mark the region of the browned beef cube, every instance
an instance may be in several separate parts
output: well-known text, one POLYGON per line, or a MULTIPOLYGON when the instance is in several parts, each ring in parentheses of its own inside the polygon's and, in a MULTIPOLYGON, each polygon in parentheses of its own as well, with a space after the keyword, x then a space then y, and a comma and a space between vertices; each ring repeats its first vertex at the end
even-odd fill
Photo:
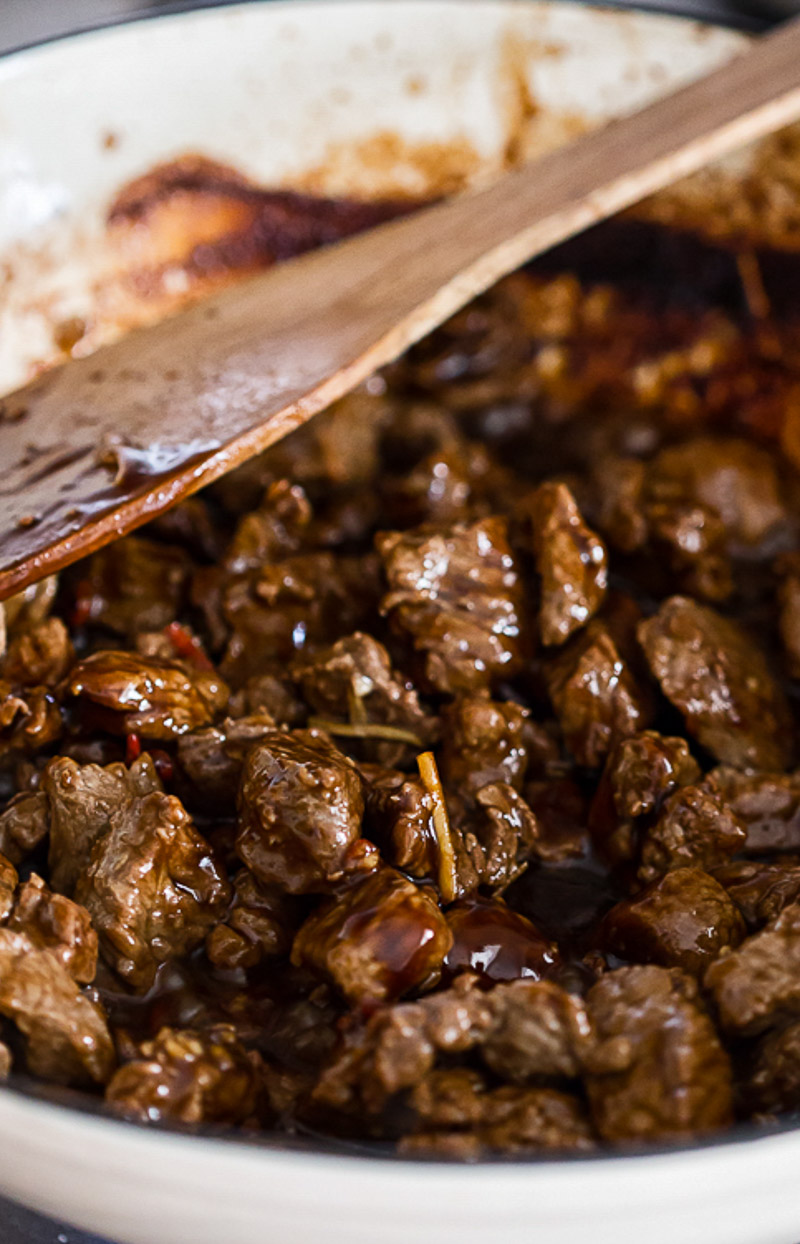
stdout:
POLYGON ((26 1039, 26 1059, 30 1071, 46 1080, 63 1084, 105 1083, 113 1072, 115 1061, 114 1049, 102 1008, 81 992, 67 970, 50 949, 38 948, 24 932, 1 928, 0 933, 0 1012, 13 1020, 26 1039))
POLYGON ((350 1001, 365 1003, 397 998, 410 990, 437 981, 444 959, 452 943, 452 934, 430 891, 419 888, 392 869, 384 868, 347 890, 341 897, 329 900, 307 919, 296 936, 291 958, 295 964, 309 967, 331 980, 350 1001))
POLYGON ((53 692, 44 687, 16 688, 4 680, 0 680, 0 756, 19 754, 34 755, 60 738, 63 732, 62 712, 53 692))
POLYGON ((52 892, 47 884, 34 872, 19 890, 7 927, 26 934, 35 947, 49 950, 78 983, 89 984, 94 980, 97 967, 98 939, 87 910, 65 896, 52 892))
POLYGON ((323 890, 340 881, 349 871, 368 871, 376 865, 376 852, 361 847, 360 831, 364 806, 361 780, 355 767, 327 738, 319 733, 301 731, 275 735, 251 750, 245 764, 240 791, 240 817, 237 849, 239 856, 260 882, 297 894, 323 890))
POLYGON ((628 663, 623 657, 607 626, 596 618, 554 658, 547 663, 545 674, 549 693, 567 745, 579 764, 597 768, 620 739, 636 734, 647 726, 651 711, 649 697, 637 684, 628 663))
POLYGON ((794 1021, 786 1026, 767 1033, 760 1039, 753 1054, 742 1091, 748 1109, 763 1112, 778 1112, 793 1111, 800 1107, 800 1021, 794 1021))
POLYGON ((294 900, 276 889, 260 886, 248 869, 242 869, 233 880, 234 895, 230 910, 223 924, 217 925, 208 936, 205 947, 208 957, 216 966, 226 968, 253 967, 265 958, 288 955, 299 920, 294 900))
POLYGON ((480 810, 464 826, 464 840, 465 852, 471 859, 481 885, 491 889, 506 888, 523 870, 528 860, 536 850, 539 833, 537 818, 521 795, 508 783, 492 783, 478 791, 476 801, 480 810), (471 842, 474 837, 476 846, 471 842))
POLYGON ((614 547, 625 553, 631 553, 643 547, 648 537, 648 526, 644 511, 645 463, 638 459, 605 452, 590 468, 594 482, 593 514, 600 529, 614 547))
POLYGON ((24 687, 54 687, 64 678, 74 662, 74 649, 65 625, 59 618, 50 617, 17 635, 10 644, 3 663, 3 677, 15 686, 24 687))
POLYGON ((800 849, 800 775, 757 772, 746 773, 727 765, 721 765, 712 770, 707 778, 744 826, 747 834, 746 851, 753 854, 800 849))
POLYGON ((408 776, 397 770, 364 765, 359 769, 365 781, 365 822, 369 835, 378 844, 384 857, 389 863, 416 878, 433 878, 436 874, 438 859, 436 837, 432 821, 433 801, 421 778, 408 776))
POLYGON ((47 836, 49 825, 47 796, 41 791, 22 792, 13 798, 0 816, 0 852, 15 864, 21 863, 47 836))
POLYGON ((183 736, 178 740, 177 755, 181 770, 187 780, 181 784, 180 791, 188 805, 200 808, 207 814, 211 811, 227 814, 235 813, 239 785, 245 760, 250 750, 275 732, 275 722, 266 712, 250 716, 227 719, 218 726, 210 726, 183 736))
POLYGON ((131 801, 162 789, 149 755, 143 754, 128 770, 123 764, 113 764, 104 768, 97 765, 80 765, 68 757, 56 757, 45 769, 42 782, 42 791, 48 805, 50 826, 49 866, 51 883, 54 889, 70 895, 87 867, 94 843, 109 830, 112 816, 126 807, 131 801))
POLYGON ((641 848, 641 864, 638 875, 643 882, 649 882, 673 868, 692 867, 707 869, 723 863, 742 849, 746 841, 746 832, 742 824, 709 783, 702 783, 681 788, 668 798, 656 822, 645 831, 641 848))
POLYGON ((307 716, 306 706, 298 696, 295 687, 288 677, 283 677, 277 672, 259 674, 248 680, 241 689, 232 695, 230 703, 231 717, 269 716, 277 726, 297 727, 304 724, 307 716))
POLYGON ((181 607, 190 569, 190 560, 182 549, 135 535, 114 542, 92 555, 87 564, 85 579, 78 586, 78 604, 87 618, 131 639, 140 631, 157 631, 176 619, 181 607))
POLYGON ((74 669, 67 685, 69 692, 103 711, 103 721, 112 733, 139 733, 149 739, 171 739, 210 723, 224 711, 229 697, 229 690, 219 676, 185 662, 148 659, 129 653, 109 650, 95 653, 81 661, 74 669))
POLYGON ((749 928, 754 931, 759 929, 772 920, 787 906, 800 901, 800 861, 794 856, 772 861, 735 861, 713 869, 714 876, 728 892, 742 913, 749 928))
POLYGON ((536 489, 528 503, 533 529, 533 540, 541 586, 539 625, 542 642, 546 645, 561 644, 596 613, 604 598, 607 586, 608 560, 604 544, 586 525, 569 488, 563 483, 545 482, 536 489))
POLYGON ((532 855, 543 861, 553 863, 583 856, 589 851, 588 818, 586 799, 577 783, 567 777, 548 781, 539 781, 526 784, 525 799, 536 820, 537 834, 531 846, 532 855))
POLYGON ((414 686, 395 670, 385 647, 370 635, 357 632, 312 655, 302 657, 295 663, 294 672, 306 701, 313 710, 324 718, 332 733, 338 733, 332 723, 343 724, 342 737, 346 743, 349 731, 358 740, 360 728, 364 727, 363 738, 370 740, 370 754, 381 764, 394 765, 424 749, 426 743, 433 738, 436 722, 423 710, 414 686), (376 730, 372 727, 386 728, 385 738, 376 730), (392 738, 392 730, 397 730, 397 737, 392 738))
POLYGON ((140 1122, 154 1122, 164 1119, 189 1123, 237 1124, 254 1114, 257 1104, 258 1078, 256 1065, 230 1027, 220 1025, 207 1031, 162 1028, 155 1039, 142 1045, 139 1058, 120 1067, 106 1088, 106 1101, 117 1111, 140 1122))
POLYGON ((390 590, 381 604, 400 631, 410 636, 416 650, 425 654, 425 677, 434 689, 450 694, 467 693, 490 687, 497 678, 513 676, 521 664, 524 603, 518 567, 509 545, 506 519, 491 516, 467 526, 457 525, 434 532, 426 530, 386 533, 376 538, 390 590))
POLYGON ((602 1138, 609 1141, 639 1141, 706 1134, 732 1122, 731 1066, 712 1024, 697 1001, 697 984, 680 970, 653 966, 624 967, 605 974, 588 992, 587 1007, 598 1038, 589 1057, 585 1080, 593 1121, 602 1138))
POLYGON ((156 792, 131 801, 111 817, 110 830, 94 845, 88 866, 77 882, 76 898, 89 912, 99 936, 102 955, 128 984, 140 992, 151 988, 158 966, 195 948, 226 910, 231 890, 209 848, 177 798, 156 792))
POLYGON ((483 1060, 500 1080, 521 1084, 543 1077, 572 1078, 580 1075, 592 1041, 592 1027, 583 1002, 552 982, 527 980, 495 988, 489 995, 493 1023, 479 1047, 483 1060))
POLYGON ((304 489, 286 479, 277 480, 269 486, 259 506, 243 515, 225 554, 224 561, 225 568, 232 573, 240 573, 269 562, 274 562, 300 551, 312 516, 312 510, 304 489))
POLYGON ((800 904, 790 904, 761 931, 751 936, 737 949, 723 955, 707 969, 704 983, 714 1000, 722 1027, 727 1031, 749 1035, 759 1033, 782 1018, 800 1013, 800 904))
POLYGON ((525 916, 509 908, 501 899, 467 901, 454 904, 447 910, 447 922, 453 934, 453 944, 445 959, 445 967, 450 974, 466 970, 474 972, 486 981, 508 981, 523 978, 538 980, 561 961, 556 945, 542 934, 525 916))
POLYGON ((735 766, 781 770, 789 764, 792 751, 791 719, 786 699, 754 641, 737 624, 685 597, 671 597, 639 629, 639 636, 653 672, 668 699, 684 714, 688 731, 717 758, 735 766))
POLYGON ((441 758, 441 772, 444 785, 462 794, 475 795, 482 788, 492 783, 507 783, 521 791, 528 763, 527 728, 530 718, 527 710, 512 702, 497 702, 483 696, 458 697, 443 713, 443 744, 441 758))
POLYGON ((637 963, 651 963, 681 968, 698 977, 723 948, 737 946, 746 935, 746 927, 740 912, 721 885, 706 873, 697 868, 678 868, 662 877, 633 898, 620 903, 610 911, 603 922, 602 941, 604 946, 619 957, 637 963))
POLYGON ((4 922, 9 915, 14 905, 18 881, 18 875, 15 867, 5 855, 0 854, 0 922, 4 922))
POLYGON ((637 844, 637 819, 651 814, 659 809, 664 799, 678 789, 698 781, 700 769, 682 738, 664 737, 653 731, 644 731, 618 743, 610 754, 595 794, 590 814, 590 824, 594 841, 604 855, 614 863, 635 858, 637 844))

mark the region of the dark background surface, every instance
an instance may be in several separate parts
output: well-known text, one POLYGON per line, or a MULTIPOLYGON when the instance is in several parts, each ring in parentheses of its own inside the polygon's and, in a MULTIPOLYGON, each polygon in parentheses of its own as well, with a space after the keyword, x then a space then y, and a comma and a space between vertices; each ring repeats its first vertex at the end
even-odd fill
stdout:
MULTIPOLYGON (((171 12, 230 0, 153 0, 0 0, 0 53, 49 38, 136 16, 151 16, 160 12, 171 12)), ((675 0, 670 3, 659 0, 640 0, 636 7, 655 9, 663 8, 747 27, 756 28, 800 5, 800 0, 675 0)), ((0 1244, 110 1244, 63 1224, 50 1221, 0 1198, 0 1244)))

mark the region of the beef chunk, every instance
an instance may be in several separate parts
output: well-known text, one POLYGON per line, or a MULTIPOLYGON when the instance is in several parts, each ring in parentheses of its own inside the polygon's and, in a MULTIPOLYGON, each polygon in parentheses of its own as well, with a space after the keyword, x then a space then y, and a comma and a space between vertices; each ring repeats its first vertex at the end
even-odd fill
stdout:
POLYGON ((732 1114, 730 1063, 709 1019, 698 1003, 696 982, 678 970, 652 966, 625 967, 605 974, 589 991, 586 1004, 598 1038, 588 1060, 585 1081, 594 1125, 606 1141, 638 1141, 682 1135, 702 1135, 731 1123, 732 1114))
POLYGON ((688 866, 704 869, 723 863, 742 849, 746 841, 746 832, 740 821, 709 784, 702 783, 681 788, 668 798, 657 821, 644 833, 641 850, 640 881, 649 882, 671 869, 688 866))
POLYGON ((744 826, 748 838, 744 848, 749 854, 800 849, 800 774, 746 773, 727 765, 721 765, 711 771, 708 780, 744 826))
POLYGON ((66 675, 74 661, 74 649, 65 625, 59 618, 49 617, 17 635, 10 644, 3 665, 3 676, 15 686, 32 688, 37 687, 55 687, 66 675))
POLYGON ((436 875, 438 856, 436 837, 432 822, 433 800, 419 777, 409 777, 397 770, 362 766, 360 771, 366 782, 365 793, 367 831, 389 863, 418 879, 432 878, 436 875))
POLYGON ((342 993, 352 1002, 370 1003, 396 998, 412 989, 435 983, 453 939, 445 919, 429 892, 416 886, 391 869, 383 868, 350 888, 341 897, 329 900, 308 918, 296 936, 291 958, 296 965, 307 966, 333 981, 342 993))
POLYGON ((240 791, 240 820, 236 851, 258 880, 295 894, 326 890, 348 873, 369 870, 377 863, 375 851, 363 846, 359 836, 364 805, 360 778, 354 765, 323 735, 318 733, 299 731, 287 734, 277 734, 251 749, 245 764, 240 791))
POLYGON ((0 679, 0 756, 19 754, 34 755, 60 738, 63 732, 62 712, 54 694, 46 687, 16 688, 6 681, 0 679))
POLYGON ((647 694, 637 685, 628 662, 624 659, 608 627, 596 618, 554 658, 546 664, 545 675, 549 693, 567 745, 579 764, 594 768, 601 764, 614 744, 622 738, 636 734, 647 725, 651 710, 647 694))
POLYGON ((695 976, 700 976, 725 947, 736 947, 746 935, 746 927, 740 912, 721 885, 706 873, 697 868, 678 868, 662 877, 633 898, 616 905, 604 920, 602 938, 605 947, 621 958, 637 963, 655 963, 667 967, 678 967, 695 976))
POLYGON ((556 945, 542 934, 526 917, 511 909, 500 898, 489 901, 479 900, 457 903, 447 910, 447 922, 453 934, 453 944, 444 961, 447 972, 451 974, 465 970, 474 972, 486 981, 505 981, 523 978, 538 980, 561 961, 556 945))
POLYGON ((658 811, 665 798, 680 788, 696 782, 700 776, 700 770, 683 739, 662 736, 653 731, 645 731, 629 738, 621 740, 610 753, 594 798, 590 814, 590 824, 594 841, 604 855, 614 862, 633 859, 636 853, 637 839, 637 821, 658 811))
POLYGON ((737 861, 714 868, 714 876, 728 892, 742 913, 750 930, 757 930, 773 919, 788 905, 800 901, 800 861, 791 857, 780 860, 755 862, 737 861))
POLYGON ((594 1147, 594 1134, 581 1103, 571 1095, 548 1088, 515 1089, 506 1087, 488 1090, 480 1078, 457 1071, 433 1073, 414 1090, 410 1100, 419 1115, 422 1129, 402 1138, 400 1152, 417 1156, 443 1156, 476 1158, 487 1152, 512 1154, 546 1150, 563 1151, 587 1151, 594 1147), (452 1128, 448 1115, 463 1127, 452 1128))
POLYGON ((532 855, 544 862, 555 863, 585 855, 590 846, 587 830, 588 815, 585 797, 577 783, 567 777, 554 780, 528 783, 525 788, 526 801, 535 818, 537 829, 535 840, 531 844, 532 855))
POLYGON ((0 932, 0 1013, 13 1020, 26 1039, 26 1059, 30 1071, 46 1080, 63 1084, 105 1083, 113 1072, 116 1055, 101 1007, 83 994, 64 966, 50 949, 37 947, 25 932, 2 928, 0 932))
POLYGON ((301 685, 303 696, 311 708, 325 719, 325 728, 347 740, 348 736, 370 740, 370 755, 380 763, 391 766, 409 757, 409 745, 416 751, 424 750, 424 745, 434 737, 435 721, 425 714, 413 685, 394 670, 388 653, 382 644, 367 634, 356 632, 312 656, 302 658, 295 663, 294 672, 301 685))
POLYGON ((541 598, 539 624, 542 641, 545 645, 561 644, 593 616, 603 601, 607 585, 608 561, 604 544, 585 524, 572 493, 564 483, 547 482, 538 487, 529 501, 537 566, 541 581, 541 598))
POLYGON ((20 864, 47 836, 49 826, 47 797, 40 791, 20 793, 10 802, 0 816, 0 850, 13 864, 20 864))
POLYGON ((594 487, 593 510, 598 526, 614 547, 625 553, 631 553, 643 547, 648 537, 648 526, 644 511, 645 463, 638 459, 604 452, 591 469, 594 487))
POLYGON ((216 926, 209 934, 206 943, 206 951, 211 962, 222 968, 254 967, 265 958, 288 956, 298 922, 298 913, 293 900, 274 888, 260 886, 248 870, 242 868, 233 880, 233 901, 224 923, 216 926))
POLYGON ((87 910, 68 898, 50 890, 49 886, 34 872, 20 889, 7 925, 9 929, 24 933, 35 947, 49 950, 77 983, 89 984, 94 980, 97 967, 98 939, 87 910))
POLYGON ((512 702, 501 703, 478 695, 457 698, 444 712, 441 768, 444 784, 462 794, 474 795, 490 783, 508 783, 517 790, 521 790, 528 763, 527 730, 530 719, 529 711, 512 702))
POLYGON ((277 672, 269 673, 265 672, 255 676, 247 681, 241 689, 231 696, 230 709, 232 718, 254 716, 269 716, 277 726, 297 727, 304 724, 307 716, 306 706, 296 693, 294 685, 287 677, 283 677, 277 672))
POLYGON ((476 797, 480 812, 471 818, 468 824, 471 833, 465 834, 464 844, 473 862, 480 884, 493 889, 503 889, 519 876, 536 847, 539 831, 536 817, 525 800, 508 783, 493 783, 479 790, 476 797))
POLYGON ((523 596, 518 569, 509 545, 506 520, 491 516, 467 526, 458 524, 435 532, 424 530, 380 534, 376 539, 390 590, 381 604, 399 630, 411 638, 416 650, 425 654, 424 672, 432 688, 449 694, 467 693, 491 686, 495 679, 512 676, 519 668, 522 656, 523 596))
POLYGON ((245 760, 251 749, 274 733, 276 728, 273 719, 265 711, 248 717, 228 718, 218 726, 212 726, 183 736, 178 740, 177 755, 180 767, 187 780, 180 787, 187 803, 201 807, 203 811, 230 814, 235 812, 238 789, 245 760))
POLYGON ((761 1038, 752 1056, 743 1088, 743 1093, 748 1109, 763 1112, 794 1111, 800 1107, 800 1021, 794 1021, 786 1026, 767 1033, 761 1038))
POLYGON ((56 890, 71 896, 79 879, 85 872, 94 845, 110 828, 112 816, 133 800, 162 789, 150 757, 144 754, 128 770, 123 764, 113 764, 104 768, 94 764, 80 765, 68 757, 58 757, 49 763, 43 775, 42 792, 47 802, 50 826, 49 866, 51 883, 56 890))
POLYGON ((493 1014, 493 1022, 480 1048, 483 1061, 502 1080, 521 1085, 543 1077, 572 1078, 580 1075, 592 1042, 591 1025, 583 1002, 550 981, 521 981, 504 988, 497 988, 489 995, 493 1014))
POLYGON ((800 1014, 800 904, 789 904, 761 931, 751 936, 737 949, 724 954, 707 969, 704 983, 714 1000, 722 1027, 730 1032, 752 1035, 764 1030, 783 1017, 800 1014))
POLYGON ((784 769, 791 759, 791 720, 786 700, 755 643, 737 624, 685 597, 671 597, 639 629, 640 639, 653 672, 668 699, 684 714, 688 731, 718 759, 740 768, 784 769))
POLYGON ((242 516, 224 558, 224 566, 233 573, 240 573, 268 562, 274 562, 300 551, 312 517, 311 505, 303 488, 285 479, 273 481, 268 488, 260 505, 242 516))
POLYGON ((190 567, 189 559, 182 549, 148 539, 137 534, 118 540, 93 554, 86 566, 86 577, 78 586, 77 605, 82 617, 132 640, 139 631, 157 631, 173 621, 179 612, 187 583, 190 567))
POLYGON ((111 816, 109 831, 94 844, 88 866, 77 881, 76 898, 88 910, 99 935, 101 951, 108 964, 134 989, 145 992, 152 984, 159 964, 184 954, 203 941, 210 928, 225 912, 230 896, 229 886, 204 841, 178 799, 157 792, 129 802, 111 816))
POLYGON ((168 740, 210 723, 224 711, 229 695, 228 688, 217 675, 185 662, 147 659, 128 653, 108 650, 95 653, 81 661, 74 669, 67 685, 69 692, 103 711, 103 719, 110 732, 123 734, 135 732, 147 738, 168 740))
POLYGON ((190 1123, 239 1124, 255 1113, 258 1094, 258 1077, 256 1064, 237 1038, 233 1028, 220 1025, 207 1031, 162 1028, 154 1039, 143 1044, 138 1058, 117 1069, 106 1090, 106 1101, 117 1111, 140 1122, 155 1122, 163 1119, 190 1123))
POLYGON ((18 875, 15 867, 5 855, 0 854, 0 922, 4 922, 9 915, 14 905, 16 891, 18 883, 18 875))

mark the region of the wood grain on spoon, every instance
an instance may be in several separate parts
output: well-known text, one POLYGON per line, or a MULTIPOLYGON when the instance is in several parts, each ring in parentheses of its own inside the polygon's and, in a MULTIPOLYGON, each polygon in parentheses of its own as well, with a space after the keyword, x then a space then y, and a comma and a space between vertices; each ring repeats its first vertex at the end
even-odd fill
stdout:
POLYGON ((78 361, 68 363, 4 399, 0 431, 3 471, 0 493, 0 599, 141 524, 271 444, 344 393, 521 263, 713 160, 800 117, 800 19, 769 34, 723 68, 634 115, 612 123, 474 193, 452 200, 261 274, 78 361))

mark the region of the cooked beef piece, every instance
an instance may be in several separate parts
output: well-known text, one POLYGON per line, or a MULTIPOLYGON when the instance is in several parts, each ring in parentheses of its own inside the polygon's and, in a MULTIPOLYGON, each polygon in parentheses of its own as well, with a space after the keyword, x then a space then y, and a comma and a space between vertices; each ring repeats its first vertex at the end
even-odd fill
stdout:
POLYGON ((585 855, 589 848, 588 815, 585 797, 577 784, 567 777, 546 781, 538 781, 525 784, 525 799, 536 820, 537 834, 531 845, 532 855, 545 862, 556 863, 585 855))
POLYGON ((699 977, 724 948, 737 946, 746 936, 746 926, 739 910, 720 884, 699 868, 676 868, 633 897, 620 903, 605 916, 601 937, 603 946, 621 958, 636 963, 653 963, 668 967, 677 967, 699 977))
POLYGON ((420 777, 410 777, 397 770, 363 765, 360 770, 365 780, 365 828, 371 839, 375 841, 389 863, 418 879, 433 878, 436 874, 438 859, 436 836, 432 821, 433 801, 420 777))
POLYGON ((800 904, 795 903, 786 906, 764 929, 745 940, 739 948, 722 954, 706 971, 704 983, 714 1000, 721 1025, 725 1031, 747 1035, 756 1034, 775 1024, 780 1019, 800 1013, 800 904))
POLYGON ((15 796, 0 815, 0 851, 14 864, 20 864, 45 839, 49 828, 47 796, 41 791, 21 792, 15 796))
POLYGON ((719 866, 713 870, 713 875, 728 892, 742 913, 749 928, 755 932, 777 916, 788 905, 800 901, 800 861, 795 857, 787 857, 774 861, 736 861, 719 866))
POLYGON ((250 679, 230 697, 230 713, 233 718, 240 717, 267 715, 272 718, 276 725, 294 728, 305 724, 307 713, 305 705, 297 694, 293 683, 286 677, 281 677, 279 672, 259 674, 250 679))
POLYGON ((265 958, 288 956, 300 917, 294 900, 275 888, 260 886, 248 869, 241 869, 233 879, 233 900, 224 922, 211 930, 206 941, 206 951, 211 962, 221 968, 254 967, 265 958))
POLYGON ((509 546, 506 519, 491 516, 469 525, 458 524, 435 532, 423 528, 412 531, 385 533, 376 538, 389 588, 381 606, 401 633, 409 636, 416 650, 424 654, 424 674, 433 689, 450 694, 467 693, 490 687, 498 678, 509 678, 519 669, 523 652, 524 602, 518 566, 509 546))
POLYGON ((708 780, 744 826, 748 837, 743 850, 753 854, 800 849, 800 775, 741 771, 728 765, 720 765, 710 772, 708 780))
POLYGON ((158 631, 176 618, 181 607, 190 569, 189 559, 182 549, 135 535, 118 540, 93 554, 86 564, 86 577, 78 583, 76 605, 83 619, 103 626, 132 640, 139 631, 158 631))
POLYGON ((638 733, 648 725, 651 709, 647 692, 638 685, 609 628, 603 621, 594 618, 558 655, 547 662, 544 671, 550 697, 568 747, 579 764, 592 768, 599 767, 613 746, 621 739, 638 733))
POLYGON ((295 894, 326 890, 351 873, 370 871, 377 865, 377 852, 359 837, 364 807, 361 780, 354 765, 321 733, 298 731, 273 736, 251 749, 245 763, 239 795, 240 816, 237 850, 241 859, 259 881, 295 894))
POLYGON ((593 513, 598 526, 613 547, 624 553, 631 553, 643 547, 648 537, 648 526, 644 511, 645 463, 638 459, 605 452, 590 467, 592 475, 593 513))
POLYGON ((45 687, 15 688, 5 680, 0 680, 0 756, 19 754, 32 755, 48 747, 62 736, 63 729, 62 712, 54 694, 45 687))
POLYGON ((312 516, 312 509, 304 489, 283 478, 271 484, 259 506, 243 515, 223 559, 224 566, 232 573, 239 573, 283 558, 299 552, 312 516))
POLYGON ((443 711, 442 723, 441 773, 444 784, 463 795, 473 795, 491 783, 507 783, 521 791, 528 763, 528 739, 529 711, 512 702, 498 702, 479 695, 459 697, 443 711))
POLYGON ((0 854, 0 922, 5 922, 14 905, 16 892, 19 879, 16 869, 10 860, 4 855, 0 854))
POLYGON ((800 1021, 795 1021, 782 1028, 768 1032, 761 1038, 752 1054, 742 1091, 747 1108, 752 1111, 766 1112, 795 1111, 800 1107, 800 1021))
POLYGON ((300 651, 332 642, 342 634, 354 631, 370 616, 379 595, 378 562, 374 555, 346 556, 317 551, 295 555, 276 563, 267 563, 243 574, 226 578, 222 601, 224 616, 232 632, 221 668, 224 677, 237 689, 251 678, 273 670, 276 662, 288 662, 300 651))
POLYGON ((609 860, 616 863, 634 858, 637 850, 637 821, 659 811, 665 799, 680 788, 695 783, 700 777, 700 769, 682 738, 664 737, 653 731, 644 732, 621 740, 610 753, 594 797, 590 813, 590 826, 595 844, 609 860))
POLYGON ((55 687, 66 675, 75 660, 74 647, 62 619, 50 617, 21 632, 10 643, 2 666, 4 678, 14 685, 20 687, 55 687))
POLYGON ((648 661, 667 698, 683 713, 688 731, 718 759, 739 768, 785 769, 791 760, 792 749, 791 717, 785 697, 753 639, 738 625, 690 599, 677 596, 665 601, 655 615, 640 625, 639 633, 648 661))
POLYGON ((142 1122, 155 1122, 165 1119, 189 1123, 237 1124, 256 1113, 258 1097, 258 1072, 252 1056, 248 1054, 231 1027, 220 1025, 209 1030, 162 1028, 154 1039, 143 1044, 138 1058, 118 1068, 106 1089, 106 1101, 118 1112, 142 1122))
POLYGON ((527 503, 533 529, 533 541, 541 587, 539 626, 542 642, 546 645, 561 644, 596 613, 604 598, 607 586, 608 560, 604 544, 586 525, 569 488, 564 483, 546 482, 538 487, 527 503))
POLYGON ((0 1013, 13 1020, 26 1039, 26 1062, 31 1073, 59 1084, 104 1084, 113 1072, 115 1060, 114 1048, 102 1009, 81 991, 59 958, 49 949, 37 946, 25 932, 0 927, 0 1013))
POLYGON ((275 721, 264 711, 250 716, 227 719, 219 725, 208 727, 182 736, 178 741, 177 756, 182 773, 186 780, 179 785, 186 803, 203 811, 230 814, 235 812, 239 785, 246 758, 253 747, 262 742, 275 732, 275 721))
POLYGON ((314 712, 326 719, 325 726, 346 746, 351 738, 368 740, 369 755, 379 763, 389 766, 400 763, 422 750, 434 738, 436 721, 423 710, 414 686, 393 668, 389 654, 383 645, 367 634, 357 632, 316 653, 298 658, 293 668, 306 702, 314 712), (373 727, 388 728, 384 737, 373 727))
POLYGON ((229 690, 219 676, 186 662, 151 660, 118 651, 102 651, 85 658, 73 670, 67 686, 69 692, 101 710, 104 722, 112 733, 138 733, 149 739, 169 740, 207 724, 223 713, 229 697, 229 690))
POLYGON ((479 1077, 455 1070, 450 1072, 434 1072, 413 1091, 411 1103, 418 1113, 422 1130, 409 1133, 400 1143, 400 1152, 417 1156, 446 1156, 475 1159, 485 1153, 519 1154, 540 1151, 588 1151, 595 1146, 593 1129, 579 1100, 571 1095, 548 1088, 523 1089, 504 1087, 488 1090, 479 1077), (457 1127, 451 1125, 448 1115, 452 1116, 457 1127))
POLYGON ((350 1002, 368 1004, 395 999, 412 990, 437 983, 445 956, 452 945, 453 936, 431 892, 413 884, 393 869, 383 868, 347 889, 343 894, 322 904, 303 924, 294 941, 292 960, 295 965, 308 967, 334 983, 350 1002))
POLYGON ((603 1138, 610 1141, 643 1141, 668 1137, 703 1135, 729 1124, 732 1118, 731 1072, 729 1060, 709 1018, 698 1003, 696 982, 679 970, 653 966, 633 966, 605 973, 589 990, 586 1005, 598 1038, 586 1062, 585 1083, 594 1125, 603 1138))
POLYGON ((177 798, 156 792, 131 800, 111 814, 109 830, 94 844, 88 865, 77 881, 76 900, 87 908, 99 936, 102 955, 128 985, 142 993, 151 987, 160 964, 184 954, 202 942, 209 930, 224 915, 230 896, 230 888, 209 848, 177 798))
POLYGON ((49 763, 43 774, 42 792, 47 804, 50 830, 49 853, 50 880, 54 889, 69 895, 73 894, 77 881, 85 874, 94 844, 110 829, 112 816, 124 810, 130 803, 162 788, 151 759, 144 753, 128 770, 123 764, 112 764, 105 768, 92 764, 80 765, 68 757, 57 757, 49 763))
POLYGON ((504 981, 526 978, 538 980, 561 962, 557 946, 547 938, 524 916, 508 907, 501 899, 479 900, 457 902, 447 910, 447 922, 453 934, 453 944, 443 962, 448 975, 467 970, 487 981, 504 981))
POLYGON ((475 796, 479 809, 467 823, 468 831, 463 840, 477 873, 481 885, 493 889, 503 889, 519 876, 536 848, 538 837, 538 821, 524 798, 510 784, 498 782, 483 787, 475 796), (476 841, 478 849, 471 849, 473 837, 476 841))
POLYGON ((75 980, 80 984, 89 984, 94 980, 97 967, 98 939, 87 910, 61 894, 54 893, 37 873, 32 873, 29 879, 21 886, 7 924, 7 928, 25 933, 35 948, 48 949, 75 980))
POLYGON ((794 678, 800 677, 800 552, 784 553, 777 561, 776 568, 779 579, 777 596, 778 608, 778 624, 785 655, 785 663, 789 675, 794 678))
POLYGON ((425 523, 441 525, 467 521, 489 513, 509 474, 500 467, 484 444, 455 437, 452 442, 444 443, 420 459, 408 470, 395 475, 389 475, 382 488, 382 511, 387 510, 392 523, 405 528, 425 523))
POLYGON ((500 1080, 523 1084, 545 1077, 561 1079, 579 1077, 592 1045, 592 1028, 584 1003, 551 981, 519 981, 511 985, 494 989, 489 996, 494 1021, 480 1047, 481 1058, 500 1080))
POLYGON ((644 833, 641 849, 641 863, 638 874, 641 881, 647 883, 674 868, 691 867, 707 869, 723 863, 743 849, 746 842, 746 831, 738 818, 722 800, 709 783, 684 786, 668 797, 658 818, 644 833))

